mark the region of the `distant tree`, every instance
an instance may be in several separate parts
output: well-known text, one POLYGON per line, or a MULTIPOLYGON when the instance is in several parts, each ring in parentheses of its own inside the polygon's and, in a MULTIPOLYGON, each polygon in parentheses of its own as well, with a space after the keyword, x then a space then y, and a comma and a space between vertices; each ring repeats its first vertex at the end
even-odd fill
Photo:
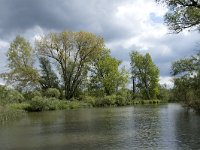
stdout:
POLYGON ((53 70, 51 66, 50 61, 47 59, 49 58, 41 57, 39 59, 41 71, 41 77, 40 82, 42 89, 55 88, 57 88, 58 90, 59 86, 59 82, 58 78, 56 74, 53 70))
POLYGON ((14 86, 16 89, 21 90, 31 90, 34 88, 38 87, 39 75, 37 71, 33 66, 34 62, 34 55, 33 50, 29 43, 23 37, 17 36, 14 41, 10 44, 10 47, 7 53, 8 60, 8 64, 9 72, 5 73, 2 74, 3 78, 7 81, 7 84, 14 86))
POLYGON ((98 58, 95 62, 94 67, 92 70, 90 79, 91 88, 97 90, 103 90, 106 95, 110 95, 114 93, 119 89, 117 88, 124 88, 128 80, 128 75, 124 67, 123 69, 119 70, 119 66, 121 63, 121 61, 117 60, 117 59, 110 56, 109 51, 105 51, 105 53, 98 58))
POLYGON ((60 72, 61 78, 63 82, 65 94, 66 99, 70 99, 75 96, 79 88, 82 84, 82 82, 87 76, 89 69, 89 67, 94 59, 100 55, 105 46, 104 42, 102 38, 91 33, 80 31, 82 32, 70 32, 52 33, 44 37, 37 41, 37 49, 39 53, 40 56, 50 58, 51 61, 55 61, 57 64, 58 68, 60 72))
POLYGON ((144 99, 145 98, 149 99, 156 98, 159 92, 158 88, 159 74, 159 70, 153 62, 150 55, 148 53, 144 55, 143 55, 138 52, 134 51, 130 54, 131 62, 131 67, 133 80, 133 88, 135 88, 134 86, 136 86, 139 90, 142 95, 144 95, 144 99))
POLYGON ((170 27, 168 28, 176 33, 178 33, 185 29, 195 29, 200 30, 200 1, 198 0, 155 0, 158 2, 164 3, 169 7, 169 11, 165 14, 165 23, 170 27))

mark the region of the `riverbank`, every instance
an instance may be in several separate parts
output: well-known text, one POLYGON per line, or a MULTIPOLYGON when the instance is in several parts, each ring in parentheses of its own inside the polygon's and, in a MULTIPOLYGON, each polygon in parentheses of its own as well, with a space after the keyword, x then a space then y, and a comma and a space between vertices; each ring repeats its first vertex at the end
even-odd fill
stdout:
POLYGON ((100 98, 95 97, 91 97, 89 96, 79 99, 72 99, 71 101, 56 99, 58 98, 51 98, 36 96, 29 101, 27 101, 19 103, 9 103, 3 106, 0 106, 0 121, 3 123, 9 120, 15 119, 19 118, 25 114, 25 112, 37 112, 46 111, 61 110, 65 110, 83 108, 107 107, 109 107, 128 106, 139 105, 145 105, 149 104, 153 105, 157 104, 164 103, 164 101, 158 100, 146 100, 136 99, 134 100, 125 98, 120 96, 112 95, 113 96, 98 97, 100 98))
POLYGON ((133 100, 122 103, 119 103, 119 101, 109 98, 99 98, 101 99, 88 98, 82 101, 74 100, 72 101, 60 100, 52 98, 50 99, 38 97, 37 97, 30 101, 31 102, 15 103, 7 104, 6 107, 12 110, 22 110, 30 112, 46 111, 56 110, 71 109, 83 108, 102 107, 109 107, 128 106, 137 105, 154 104, 158 104, 163 103, 162 101, 158 100, 133 100))

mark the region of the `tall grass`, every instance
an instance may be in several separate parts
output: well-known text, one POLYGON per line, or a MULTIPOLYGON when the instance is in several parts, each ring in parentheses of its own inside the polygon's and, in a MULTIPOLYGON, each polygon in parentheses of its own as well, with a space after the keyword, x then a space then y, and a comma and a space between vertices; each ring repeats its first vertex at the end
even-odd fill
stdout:
POLYGON ((14 120, 19 118, 25 115, 25 112, 21 110, 17 110, 11 109, 7 107, 1 107, 0 105, 0 124, 4 124, 6 122, 10 120, 14 120))

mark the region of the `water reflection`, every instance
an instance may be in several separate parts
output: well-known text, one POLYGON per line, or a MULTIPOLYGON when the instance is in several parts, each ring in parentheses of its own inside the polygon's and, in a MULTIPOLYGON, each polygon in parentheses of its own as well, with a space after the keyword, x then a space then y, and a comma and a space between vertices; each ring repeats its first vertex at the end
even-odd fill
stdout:
POLYGON ((198 149, 200 145, 200 132, 198 126, 200 123, 200 117, 191 112, 187 113, 180 105, 174 104, 167 104, 169 105, 151 106, 141 106, 131 107, 111 108, 85 109, 47 112, 39 113, 31 113, 21 120, 8 125, 0 127, 0 149, 14 149, 18 150, 25 149, 29 150, 42 149, 61 149, 65 150, 76 149, 92 149, 107 149, 105 150, 114 149, 160 149, 198 149))

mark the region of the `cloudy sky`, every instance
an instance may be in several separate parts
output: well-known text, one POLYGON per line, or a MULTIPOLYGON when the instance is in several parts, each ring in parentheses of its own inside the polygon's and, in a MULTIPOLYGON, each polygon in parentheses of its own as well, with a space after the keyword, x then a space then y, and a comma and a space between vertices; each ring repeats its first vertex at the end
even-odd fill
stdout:
MULTIPOLYGON (((34 39, 39 36, 47 33, 51 31, 59 32, 65 30, 78 31, 82 30, 92 32, 103 37, 105 40, 107 47, 111 49, 112 56, 116 57, 121 60, 128 70, 129 66, 129 55, 130 51, 135 50, 141 51, 143 53, 150 53, 156 65, 159 67, 161 76, 160 79, 160 83, 165 83, 171 86, 170 77, 170 66, 172 62, 179 58, 189 56, 195 53, 197 49, 198 42, 200 42, 200 35, 195 31, 190 32, 185 31, 178 35, 170 34, 167 28, 163 23, 163 16, 168 9, 163 6, 157 5, 154 0, 0 0, 0 73, 7 71, 6 64, 6 51, 8 50, 9 44, 15 37, 17 35, 21 35, 28 39, 30 42, 34 42, 34 39)), ((1 84, 4 81, 0 80, 1 84)))

